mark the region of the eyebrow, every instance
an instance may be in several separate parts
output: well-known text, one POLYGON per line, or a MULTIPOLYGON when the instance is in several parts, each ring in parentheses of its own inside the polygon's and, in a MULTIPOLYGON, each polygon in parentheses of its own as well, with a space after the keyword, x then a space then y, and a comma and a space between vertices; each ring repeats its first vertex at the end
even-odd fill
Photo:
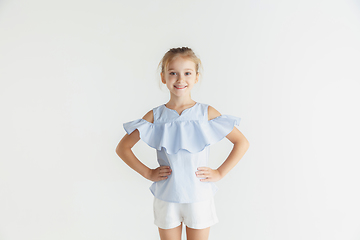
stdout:
MULTIPOLYGON (((189 70, 194 71, 194 69, 190 69, 188 68, 183 70, 189 70)), ((176 69, 168 69, 168 71, 174 70, 176 69)))

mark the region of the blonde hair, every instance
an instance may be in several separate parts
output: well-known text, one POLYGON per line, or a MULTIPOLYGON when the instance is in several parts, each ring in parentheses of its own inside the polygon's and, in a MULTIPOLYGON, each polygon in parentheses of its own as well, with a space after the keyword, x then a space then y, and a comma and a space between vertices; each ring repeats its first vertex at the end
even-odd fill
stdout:
POLYGON ((161 67, 161 72, 164 74, 169 64, 174 58, 179 56, 185 58, 187 58, 191 60, 195 63, 196 67, 196 73, 200 73, 200 69, 202 69, 202 65, 201 61, 195 54, 191 48, 185 47, 180 47, 178 48, 172 48, 165 54, 160 62, 158 67, 161 67))

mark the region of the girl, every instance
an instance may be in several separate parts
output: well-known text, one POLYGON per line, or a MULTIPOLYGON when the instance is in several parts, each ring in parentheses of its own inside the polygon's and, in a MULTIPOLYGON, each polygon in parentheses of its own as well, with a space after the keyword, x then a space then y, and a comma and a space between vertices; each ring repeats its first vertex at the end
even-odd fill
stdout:
POLYGON ((161 69, 161 82, 166 85, 170 92, 170 99, 167 103, 154 108, 147 113, 144 117, 124 124, 124 128, 127 133, 121 140, 116 148, 116 152, 125 163, 148 180, 153 181, 150 189, 154 197, 153 207, 155 223, 158 227, 161 240, 181 240, 182 222, 186 225, 187 240, 204 240, 208 239, 210 227, 218 222, 213 197, 217 190, 215 183, 224 177, 241 159, 249 147, 249 142, 244 136, 234 125, 239 125, 240 118, 227 115, 222 115, 214 108, 206 104, 195 102, 191 97, 190 91, 199 79, 199 69, 201 65, 201 61, 190 48, 184 47, 170 49, 164 56, 159 65, 161 69), (207 167, 209 145, 217 142, 226 137, 234 144, 231 153, 219 168, 213 169, 207 167), (150 169, 137 159, 131 149, 140 138, 157 151, 157 160, 160 166, 155 169, 150 169))

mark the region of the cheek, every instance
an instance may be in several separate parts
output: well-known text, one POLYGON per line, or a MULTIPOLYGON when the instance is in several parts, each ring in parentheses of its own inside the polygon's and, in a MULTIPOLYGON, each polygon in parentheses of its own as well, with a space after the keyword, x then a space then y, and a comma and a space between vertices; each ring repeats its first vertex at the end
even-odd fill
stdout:
POLYGON ((170 84, 172 84, 176 82, 176 79, 173 77, 169 77, 171 78, 168 78, 167 82, 170 84))

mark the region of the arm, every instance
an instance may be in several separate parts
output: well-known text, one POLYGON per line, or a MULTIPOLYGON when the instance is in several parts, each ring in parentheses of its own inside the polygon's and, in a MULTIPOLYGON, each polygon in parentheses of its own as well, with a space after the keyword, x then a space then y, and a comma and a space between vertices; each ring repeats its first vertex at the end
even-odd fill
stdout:
POLYGON ((234 145, 232 150, 227 158, 219 168, 217 169, 219 173, 220 177, 220 179, 224 177, 240 160, 244 155, 248 149, 249 147, 249 143, 248 141, 242 133, 235 127, 234 128, 226 137, 234 144, 234 145))
MULTIPOLYGON (((232 150, 226 160, 222 164, 222 165, 215 170, 207 167, 200 167, 196 173, 198 177, 202 178, 206 177, 206 179, 199 180, 204 182, 211 181, 213 182, 221 179, 237 164, 247 151, 249 147, 249 142, 241 132, 235 127, 234 127, 232 131, 226 136, 234 145, 232 150)), ((217 110, 210 106, 209 105, 208 114, 208 119, 210 120, 217 117, 221 115, 217 110)))
MULTIPOLYGON (((136 128, 130 135, 126 134, 119 143, 116 148, 116 152, 119 157, 130 167, 144 177, 149 180, 154 181, 158 181, 166 179, 167 175, 171 174, 171 169, 167 166, 162 166, 155 169, 150 169, 139 160, 134 154, 131 149, 140 139, 139 131, 136 128)), ((152 123, 153 121, 153 112, 149 111, 143 118, 145 120, 152 123)))

